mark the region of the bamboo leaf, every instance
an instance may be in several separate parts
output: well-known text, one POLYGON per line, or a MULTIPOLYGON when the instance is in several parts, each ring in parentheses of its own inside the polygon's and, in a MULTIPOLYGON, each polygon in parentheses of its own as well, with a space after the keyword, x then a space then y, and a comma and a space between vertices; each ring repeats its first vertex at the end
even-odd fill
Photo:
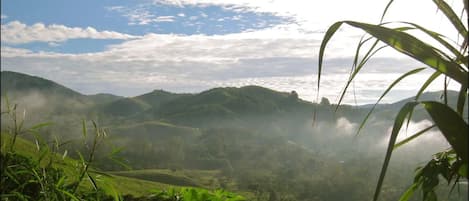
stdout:
POLYGON ((411 57, 441 72, 463 85, 467 85, 468 81, 468 77, 467 73, 462 72, 459 65, 457 63, 445 60, 435 48, 421 41, 412 35, 381 26, 351 21, 343 21, 338 24, 346 23, 350 25, 361 29, 398 51, 411 57))
POLYGON ((411 25, 425 33, 437 41, 453 53, 457 61, 458 60, 462 60, 464 58, 464 54, 463 56, 460 51, 459 51, 454 47, 447 42, 447 41, 442 38, 443 35, 440 34, 429 30, 417 24, 408 22, 401 22, 403 23, 411 25))
POLYGON ((362 122, 359 127, 356 135, 358 135, 364 126, 368 119, 371 114, 379 103, 387 94, 393 87, 403 79, 413 74, 415 74, 425 69, 426 68, 418 68, 413 70, 412 70, 404 74, 398 78, 392 83, 388 86, 388 87, 379 98, 373 106, 369 111, 362 122))
POLYGON ((416 138, 429 130, 435 127, 437 125, 433 125, 431 126, 426 128, 420 131, 405 139, 394 145, 393 149, 396 149, 401 146, 416 138))
POLYGON ((76 197, 76 196, 69 192, 64 190, 58 189, 60 191, 64 194, 66 195, 70 198, 75 201, 79 201, 81 200, 76 197))
POLYGON ((399 201, 408 201, 410 197, 414 194, 415 190, 417 190, 418 186, 418 183, 414 183, 411 187, 408 188, 404 194, 400 197, 399 201))
POLYGON ((37 124, 33 126, 28 129, 28 130, 32 131, 30 130, 35 130, 48 126, 53 125, 53 122, 47 122, 43 123, 37 124))
POLYGON ((468 136, 469 126, 459 114, 453 110, 448 106, 438 102, 432 101, 426 101, 422 103, 427 111, 430 115, 435 123, 438 127, 449 143, 463 161, 463 162, 467 163, 468 159, 467 146, 468 148, 468 136))
POLYGON ((380 193, 381 189, 391 157, 393 148, 397 138, 397 136, 400 130, 405 119, 409 113, 418 103, 419 102, 407 102, 401 109, 398 113, 394 121, 393 129, 392 130, 389 141, 385 157, 379 178, 377 186, 376 185, 373 201, 377 201, 380 193))
POLYGON ((66 155, 67 157, 68 151, 69 150, 65 150, 63 156, 62 154, 62 159, 65 159, 66 155))
POLYGON ((103 171, 91 170, 92 169, 88 170, 88 172, 101 175, 112 178, 116 177, 115 176, 111 174, 107 173, 103 171))
MULTIPOLYGON (((418 100, 425 90, 436 78, 442 74, 441 72, 437 71, 435 71, 425 82, 420 88, 415 97, 415 101, 419 101, 418 100)), ((409 125, 413 115, 413 111, 411 111, 407 120, 406 128, 407 126, 407 129, 409 125)))
POLYGON ((395 0, 390 0, 386 6, 383 12, 381 17, 380 22, 383 22, 384 18, 386 14, 389 9, 389 8, 393 2, 395 0))
POLYGON ((320 48, 318 64, 318 93, 319 95, 320 81, 322 69, 323 60, 325 48, 328 42, 335 33, 340 27, 343 23, 344 22, 337 22, 330 26, 329 28, 326 32, 321 44, 320 48))
POLYGON ((445 1, 441 0, 433 0, 433 1, 437 6, 445 15, 450 21, 456 29, 460 33, 462 37, 466 38, 468 36, 468 32, 464 26, 464 25, 455 13, 451 8, 445 1))
POLYGON ((466 101, 467 91, 467 86, 461 86, 458 96, 457 105, 457 111, 461 116, 463 115, 464 107, 466 101))
POLYGON ((92 185, 95 190, 98 190, 98 186, 97 186, 96 182, 92 176, 87 172, 88 173, 86 173, 92 185))
POLYGON ((84 120, 82 120, 82 133, 84 137, 84 140, 86 140, 87 134, 87 130, 86 121, 84 120))
POLYGON ((435 71, 426 81, 420 88, 415 97, 415 101, 419 101, 418 100, 421 95, 425 90, 436 78, 442 74, 441 72, 437 71, 435 71))
POLYGON ((360 62, 355 68, 355 69, 349 78, 342 92, 336 107, 335 110, 336 111, 337 111, 342 102, 346 92, 353 80, 370 58, 386 46, 382 46, 375 50, 374 49, 375 47, 378 43, 378 41, 376 41, 364 57, 360 62))

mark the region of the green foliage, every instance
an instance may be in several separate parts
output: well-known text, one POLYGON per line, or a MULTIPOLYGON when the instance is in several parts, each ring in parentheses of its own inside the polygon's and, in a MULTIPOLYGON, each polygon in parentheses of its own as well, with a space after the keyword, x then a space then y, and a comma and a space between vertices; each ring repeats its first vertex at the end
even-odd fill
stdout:
POLYGON ((244 201, 247 200, 243 197, 223 190, 219 190, 209 191, 204 189, 188 188, 182 188, 179 190, 171 189, 167 191, 155 192, 151 197, 158 200, 165 201, 244 201))
POLYGON ((1 153, 1 173, 2 177, 0 183, 2 187, 0 196, 2 200, 36 200, 41 201, 64 200, 113 200, 111 196, 107 195, 103 189, 92 191, 86 191, 74 192, 74 188, 70 181, 71 178, 66 175, 62 169, 55 168, 51 166, 41 167, 39 163, 31 158, 12 152, 1 153))
MULTIPOLYGON (((351 74, 339 101, 339 105, 351 82, 371 57, 383 48, 387 46, 424 64, 435 71, 420 88, 416 96, 415 101, 406 103, 396 116, 385 158, 377 186, 375 191, 374 200, 378 199, 394 147, 398 147, 420 136, 430 129, 425 129, 399 143, 396 142, 397 136, 406 118, 408 124, 412 116, 415 106, 422 105, 451 146, 451 150, 438 153, 425 167, 420 169, 414 180, 414 184, 402 195, 401 200, 407 200, 419 186, 423 194, 423 200, 437 200, 435 189, 439 181, 438 175, 442 175, 447 180, 448 184, 452 182, 456 185, 461 177, 467 179, 467 172, 460 171, 469 165, 467 153, 468 145, 468 124, 463 115, 468 93, 468 77, 467 28, 462 21, 445 1, 441 0, 434 0, 435 5, 443 12, 455 29, 464 40, 463 43, 451 42, 444 36, 436 32, 426 29, 419 25, 408 22, 400 22, 406 26, 394 28, 387 27, 390 23, 381 23, 376 25, 352 21, 343 21, 337 22, 330 26, 325 35, 320 48, 319 59, 318 88, 319 88, 324 54, 327 43, 343 23, 364 31, 372 37, 361 40, 357 48, 351 74), (443 97, 444 103, 428 101, 418 101, 419 97, 428 86, 440 75, 445 75, 445 81, 443 97), (458 95, 456 107, 448 106, 447 85, 447 79, 454 80, 461 86, 458 95), (411 30, 416 30, 431 37, 435 42, 443 48, 439 49, 407 32, 411 30), (360 57, 359 53, 363 45, 374 38, 374 42, 364 56, 360 57), (376 47, 380 41, 384 46, 376 47)), ((417 73, 424 68, 420 68, 408 72, 399 78, 389 86, 365 118, 360 127, 359 131, 368 119, 374 108, 393 86, 409 75, 417 73)), ((393 0, 390 0, 383 14, 382 21, 393 0)), ((467 1, 463 0, 465 12, 467 18, 467 1)))
MULTIPOLYGON (((57 159, 64 163, 67 152, 66 150, 62 157, 57 157, 57 152, 61 145, 57 140, 50 146, 42 141, 38 135, 36 139, 37 150, 40 154, 36 160, 17 153, 15 149, 17 140, 21 134, 29 133, 38 134, 37 129, 49 125, 47 124, 41 124, 35 125, 28 129, 24 130, 22 126, 24 119, 18 120, 17 116, 16 105, 11 107, 8 103, 7 110, 1 114, 10 117, 13 124, 5 135, 2 132, 2 141, 9 138, 5 136, 11 136, 10 142, 2 143, 1 162, 1 179, 0 183, 2 200, 45 200, 43 201, 56 200, 120 200, 119 195, 115 193, 111 197, 108 191, 113 191, 112 186, 101 185, 98 187, 95 177, 89 168, 91 164, 96 147, 94 146, 89 150, 90 156, 86 161, 83 157, 72 170, 73 174, 66 174, 64 170, 53 166, 58 163, 57 159), (88 190, 83 191, 79 189, 86 175, 94 188, 93 192, 88 190)), ((97 140, 101 135, 99 130, 95 124, 96 134, 94 142, 97 144, 97 140)))

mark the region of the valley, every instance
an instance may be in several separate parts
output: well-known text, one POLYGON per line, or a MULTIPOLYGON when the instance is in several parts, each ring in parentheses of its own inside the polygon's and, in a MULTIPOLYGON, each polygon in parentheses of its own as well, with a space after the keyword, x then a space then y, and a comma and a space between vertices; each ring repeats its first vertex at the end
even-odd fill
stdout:
MULTIPOLYGON (((362 131, 356 134, 358 127, 369 110, 369 106, 342 105, 336 112, 336 106, 325 99, 319 103, 313 103, 299 99, 296 92, 280 92, 258 86, 216 88, 193 94, 180 94, 159 90, 133 97, 123 97, 110 94, 85 95, 46 79, 9 71, 1 71, 2 112, 7 108, 7 104, 18 104, 16 110, 23 120, 25 128, 45 122, 52 122, 37 132, 44 141, 70 142, 55 150, 60 155, 66 155, 73 160, 79 159, 79 154, 88 152, 79 142, 93 140, 91 135, 83 135, 84 130, 90 130, 94 122, 106 132, 106 138, 96 149, 93 165, 97 170, 114 176, 115 187, 123 194, 142 196, 153 190, 190 187, 213 190, 222 189, 240 194, 251 200, 301 200, 328 201, 343 200, 343 195, 348 195, 348 200, 366 200, 372 195, 385 151, 386 142, 393 119, 402 105, 401 102, 378 105, 362 131), (111 152, 116 152, 113 158, 109 157, 111 152)), ((401 194, 412 182, 414 168, 427 162, 432 156, 428 154, 450 147, 436 130, 427 137, 399 149, 394 155, 383 188, 382 200, 397 200, 401 194)), ((431 124, 427 114, 421 109, 417 109, 405 136, 410 135, 431 124)), ((35 154, 33 148, 37 136, 26 134, 21 136, 21 142, 17 149, 27 155, 35 154)), ((2 116, 2 149, 7 139, 7 131, 12 125, 11 120, 2 116)), ((421 97, 427 100, 439 100, 441 92, 430 92, 421 97)), ((467 200, 467 191, 452 195, 451 200, 467 200)), ((457 92, 448 91, 450 105, 457 99, 457 92)), ((442 185, 441 189, 447 189, 447 185, 442 185)))

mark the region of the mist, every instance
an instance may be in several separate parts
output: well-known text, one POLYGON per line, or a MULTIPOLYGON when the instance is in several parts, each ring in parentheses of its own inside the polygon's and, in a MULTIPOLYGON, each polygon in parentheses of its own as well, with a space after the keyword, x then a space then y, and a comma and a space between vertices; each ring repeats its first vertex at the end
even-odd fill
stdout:
MULTIPOLYGON (((220 188, 238 192, 247 192, 254 195, 253 199, 266 200, 272 198, 300 200, 343 200, 343 195, 348 195, 349 200, 366 200, 372 196, 383 161, 393 123, 393 118, 398 110, 391 105, 378 106, 361 131, 356 133, 370 107, 344 105, 337 110, 326 100, 319 104, 301 100, 296 92, 286 93, 255 86, 216 88, 196 94, 177 94, 158 90, 139 96, 127 98, 109 95, 100 97, 81 94, 57 87, 52 91, 43 89, 20 91, 8 95, 11 104, 18 104, 17 114, 26 121, 25 128, 44 122, 53 122, 39 131, 41 137, 50 142, 56 139, 62 142, 70 142, 60 147, 58 152, 79 159, 78 152, 86 153, 93 138, 92 134, 83 139, 83 120, 87 125, 87 133, 94 133, 93 121, 108 134, 106 139, 97 149, 95 165, 103 172, 172 185, 181 185, 216 189, 220 188), (129 170, 110 159, 109 154, 117 149, 122 150, 116 155, 133 169, 129 170)), ((437 128, 428 132, 400 147, 394 151, 384 185, 383 200, 396 200, 412 182, 415 168, 424 165, 431 159, 433 153, 444 151, 450 147, 437 128)), ((431 125, 432 121, 418 110, 409 125, 402 128, 398 136, 398 142, 431 125)), ((11 120, 2 117, 2 130, 11 125, 11 120)), ((467 200, 467 192, 461 196, 451 200, 467 200)), ((2 111, 6 110, 6 102, 2 100, 2 111)), ((34 136, 25 134, 25 138, 34 140, 34 136)), ((440 185, 444 189, 449 187, 440 185)))

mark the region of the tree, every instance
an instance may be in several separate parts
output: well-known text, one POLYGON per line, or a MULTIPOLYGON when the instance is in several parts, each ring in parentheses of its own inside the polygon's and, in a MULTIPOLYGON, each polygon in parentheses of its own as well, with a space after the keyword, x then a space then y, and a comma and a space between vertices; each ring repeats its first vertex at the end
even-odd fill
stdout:
MULTIPOLYGON (((426 65, 426 67, 413 69, 399 77, 386 89, 366 116, 359 128, 358 133, 378 103, 395 85, 408 76, 418 73, 430 67, 434 72, 420 88, 416 95, 415 100, 407 103, 403 106, 395 118, 392 131, 378 183, 375 190, 374 200, 378 199, 381 188, 393 150, 425 133, 432 128, 437 127, 450 145, 452 149, 434 154, 434 158, 426 166, 418 168, 413 185, 402 195, 401 200, 408 200, 417 189, 421 188, 424 200, 437 200, 435 189, 440 175, 450 183, 457 184, 461 178, 468 179, 468 122, 463 116, 466 99, 468 95, 468 40, 467 21, 463 22, 462 17, 458 17, 451 6, 442 0, 433 0, 438 9, 446 16, 457 32, 459 38, 463 38, 463 42, 456 42, 449 40, 446 36, 411 22, 393 22, 383 23, 384 16, 394 0, 390 0, 383 13, 380 23, 376 25, 353 21, 339 21, 330 26, 324 37, 320 48, 318 72, 318 89, 320 82, 324 51, 328 42, 342 24, 346 24, 364 31, 369 35, 362 37, 358 44, 350 76, 337 106, 339 106, 350 84, 370 58, 385 47, 390 47, 426 65), (435 124, 423 130, 400 142, 396 143, 398 133, 405 122, 409 123, 415 107, 419 105, 423 106, 435 124), (438 76, 444 76, 445 82, 442 102, 430 101, 419 101, 419 97, 438 76), (454 108, 448 105, 447 96, 447 84, 449 80, 459 83, 460 87, 457 104, 454 108), (430 37, 434 43, 412 35, 409 31, 417 31, 430 37), (362 58, 359 53, 364 44, 372 44, 362 58), (391 27, 397 23, 398 27, 391 27), (435 42, 440 48, 436 48, 435 42)), ((468 16, 468 0, 463 0, 464 8, 464 15, 468 16)))
POLYGON ((330 105, 330 101, 325 97, 324 96, 321 100, 320 104, 323 105, 329 106, 330 105))
POLYGON ((288 97, 290 100, 294 101, 298 101, 299 97, 298 98, 298 93, 297 92, 293 90, 293 92, 292 90, 288 97))

